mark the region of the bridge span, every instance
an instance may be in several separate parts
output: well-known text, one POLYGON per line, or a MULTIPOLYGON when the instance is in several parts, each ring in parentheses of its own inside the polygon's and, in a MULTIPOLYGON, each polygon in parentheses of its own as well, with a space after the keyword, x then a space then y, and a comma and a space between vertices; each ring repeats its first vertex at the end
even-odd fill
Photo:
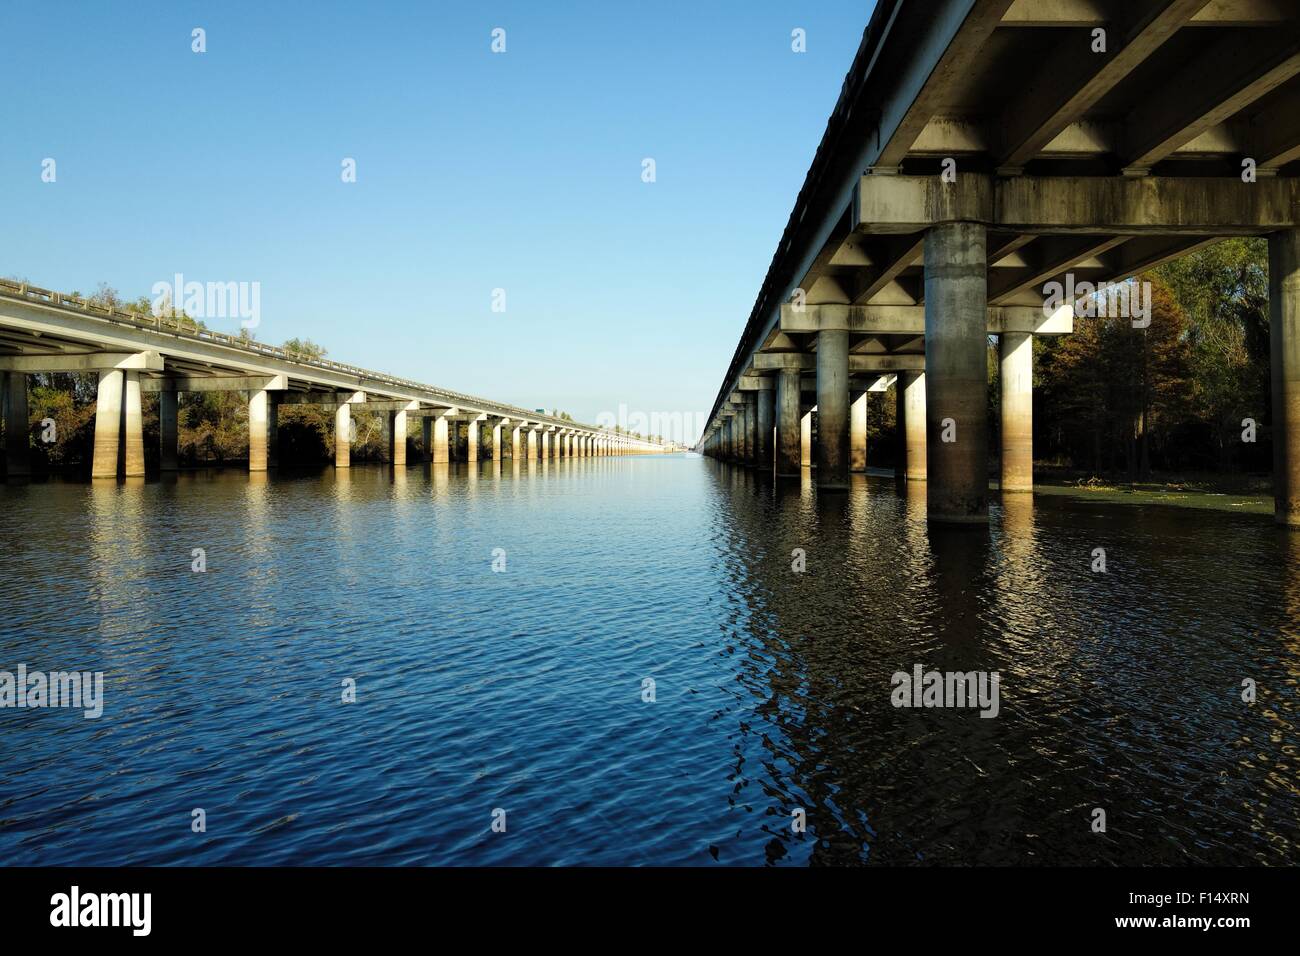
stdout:
POLYGON ((407 434, 414 419, 422 422, 424 458, 435 463, 450 461, 453 430, 464 430, 467 458, 559 458, 661 453, 669 449, 657 442, 324 359, 312 359, 281 348, 195 326, 180 319, 137 314, 20 283, 0 279, 0 373, 3 383, 7 475, 11 477, 30 474, 27 375, 48 372, 82 372, 98 374, 92 466, 92 478, 144 477, 142 393, 157 392, 162 470, 178 468, 178 393, 232 390, 248 394, 249 471, 263 471, 276 466, 278 409, 289 403, 311 403, 335 410, 335 467, 349 468, 352 409, 383 413, 386 459, 395 467, 407 466, 407 434))
POLYGON ((1300 141, 1300 5, 1290 0, 879 0, 717 395, 700 447, 708 455, 789 476, 812 465, 819 489, 840 490, 867 464, 867 401, 895 383, 905 480, 925 483, 930 520, 986 522, 989 489, 988 336, 999 339, 1001 401, 1000 491, 1032 491, 1032 336, 1072 332, 1076 308, 1099 304, 1100 284, 1123 281, 1227 236, 1267 236, 1269 249, 1275 503, 1277 521, 1300 526, 1300 141), (1054 285, 1068 291, 1057 309, 1046 291, 1054 285))

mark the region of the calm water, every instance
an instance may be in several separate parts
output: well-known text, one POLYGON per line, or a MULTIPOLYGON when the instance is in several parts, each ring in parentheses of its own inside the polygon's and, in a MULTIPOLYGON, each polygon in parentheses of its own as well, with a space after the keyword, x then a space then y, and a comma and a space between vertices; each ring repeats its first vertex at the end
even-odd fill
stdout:
POLYGON ((780 488, 704 458, 571 460, 506 470, 416 467, 395 476, 381 467, 264 480, 233 471, 138 485, 41 484, 0 486, 0 670, 103 670, 106 708, 98 721, 73 710, 0 709, 0 860, 10 864, 739 864, 1300 863, 1300 535, 1276 530, 1267 517, 1038 497, 995 506, 989 533, 927 530, 923 498, 898 494, 890 478, 858 478, 850 494, 817 499, 807 484, 780 488), (1000 714, 892 708, 890 676, 913 667, 1001 672, 1000 714), (790 832, 794 807, 807 809, 807 834, 790 832), (1242 679, 1257 681, 1259 701, 1242 703, 1242 679), (191 832, 192 809, 206 810, 207 833, 191 832), (1106 809, 1107 832, 1090 831, 1094 807, 1106 809), (1108 573, 1091 572, 1096 547, 1106 548, 1108 573), (193 548, 206 550, 207 573, 191 571, 193 548), (506 833, 491 832, 493 809, 506 810, 506 833), (357 703, 341 703, 346 678, 356 680, 357 703), (806 573, 791 571, 793 549, 806 551, 806 573), (655 680, 655 702, 642 702, 644 679, 655 680), (505 549, 505 571, 491 570, 496 549, 505 549))

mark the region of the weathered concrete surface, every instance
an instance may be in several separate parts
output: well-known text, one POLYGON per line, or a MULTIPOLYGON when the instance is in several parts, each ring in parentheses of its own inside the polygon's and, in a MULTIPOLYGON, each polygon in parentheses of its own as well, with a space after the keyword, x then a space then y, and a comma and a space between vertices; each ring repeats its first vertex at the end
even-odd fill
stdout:
POLYGON ((178 467, 178 395, 176 389, 163 389, 158 392, 160 451, 160 469, 165 472, 176 471, 178 467))
POLYGON ((124 371, 115 368, 99 370, 92 467, 92 478, 116 478, 118 474, 119 450, 121 435, 124 371))
POLYGON ((1274 482, 1275 520, 1279 523, 1300 528, 1300 230, 1292 229, 1269 237, 1269 278, 1272 405, 1274 446, 1274 482))
POLYGON ((862 392, 851 402, 850 423, 850 469, 854 472, 865 472, 867 468, 867 436, 869 392, 862 392))
POLYGON ((30 474, 29 409, 27 387, 27 377, 24 372, 15 370, 5 373, 4 397, 5 441, 7 476, 12 477, 22 477, 30 474))
POLYGON ((925 245, 926 374, 928 501, 928 520, 939 522, 987 522, 988 461, 987 442, 986 233, 979 223, 957 222, 935 226, 928 232, 925 245))
POLYGON ((849 451, 849 387, 848 354, 849 337, 847 331, 820 331, 817 337, 816 366, 818 430, 818 438, 815 458, 818 469, 816 480, 819 489, 834 490, 847 490, 849 483, 850 456, 849 451))
POLYGON ((124 475, 129 478, 145 476, 145 460, 143 436, 142 396, 140 382, 140 371, 128 370, 124 372, 124 412, 123 421, 125 432, 123 448, 124 475))
POLYGON ((249 471, 255 472, 266 471, 268 467, 269 421, 269 393, 262 388, 249 392, 248 413, 249 441, 249 471))
POLYGON ((898 404, 900 426, 903 436, 903 474, 907 481, 925 481, 927 477, 926 400, 926 383, 924 372, 905 372, 900 375, 897 385, 899 400, 898 404))
POLYGON ((351 405, 346 402, 340 402, 335 411, 335 468, 350 468, 351 422, 351 405))
POLYGON ((1001 491, 1006 492, 1033 492, 1033 413, 1032 390, 1033 352, 1032 336, 1025 333, 1004 333, 999 337, 1001 412, 1001 491))
POLYGON ((389 431, 392 440, 390 455, 391 460, 394 467, 405 467, 407 463, 408 411, 404 409, 394 411, 390 413, 392 417, 389 431))
POLYGON ((766 388, 756 392, 756 438, 755 465, 771 476, 774 463, 773 452, 774 444, 775 388, 766 388))
POLYGON ((799 370, 786 368, 778 371, 776 403, 776 474, 781 477, 798 477, 801 472, 801 395, 801 376, 799 370))

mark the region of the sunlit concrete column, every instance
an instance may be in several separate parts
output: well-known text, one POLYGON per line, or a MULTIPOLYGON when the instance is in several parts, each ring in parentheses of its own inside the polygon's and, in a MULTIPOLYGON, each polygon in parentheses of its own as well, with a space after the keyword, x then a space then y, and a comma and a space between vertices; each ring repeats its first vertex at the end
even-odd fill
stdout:
POLYGON ((941 522, 987 522, 988 463, 987 458, 987 292, 986 235, 984 225, 967 221, 937 225, 928 231, 924 244, 925 292, 925 336, 927 404, 927 513, 929 520, 941 522))
POLYGON ((900 371, 896 384, 897 396, 898 426, 900 434, 900 461, 898 474, 910 481, 925 481, 927 476, 926 461, 927 454, 926 433, 926 385, 924 372, 900 371))
POLYGON ((433 431, 432 462, 440 464, 444 464, 450 461, 449 433, 450 421, 444 416, 438 416, 433 419, 433 431))
POLYGON ((812 410, 802 415, 800 421, 800 461, 801 467, 811 467, 813 463, 812 438, 812 410))
POLYGON ((818 468, 817 487, 830 490, 848 489, 850 428, 849 413, 848 331, 842 330, 828 330, 817 333, 816 367, 818 420, 817 446, 815 458, 818 468))
POLYGON ((477 463, 479 459, 478 446, 479 446, 480 422, 472 419, 467 425, 467 432, 466 459, 469 464, 477 463))
POLYGON ((867 468, 867 433, 869 392, 864 391, 852 400, 850 408, 850 470, 854 472, 865 472, 867 468))
POLYGON ((764 470, 770 474, 773 466, 773 434, 775 403, 775 389, 770 386, 773 384, 770 378, 765 381, 767 387, 756 392, 755 413, 755 443, 754 462, 757 467, 764 470))
POLYGON ((492 430, 492 460, 499 463, 502 459, 502 439, 503 423, 500 419, 493 423, 492 430))
POLYGON ((350 404, 340 400, 336 408, 335 425, 335 468, 350 468, 351 419, 350 404))
POLYGON ((99 369, 92 467, 92 478, 116 478, 118 473, 119 454, 125 373, 120 369, 99 369))
POLYGON ((779 477, 798 477, 800 473, 801 451, 801 371, 797 368, 783 368, 778 373, 776 403, 776 471, 779 477))
POLYGON ((125 430, 124 453, 124 473, 126 477, 145 477, 145 458, 143 440, 143 428, 142 399, 139 372, 134 370, 125 370, 124 397, 124 412, 123 421, 125 430))
POLYGON ((1023 332, 1004 332, 999 335, 1001 407, 1001 492, 1033 492, 1033 408, 1032 395, 1033 343, 1031 334, 1023 332))
POLYGON ((391 440, 390 458, 394 467, 406 467, 407 461, 408 415, 406 409, 392 411, 389 432, 391 440))
POLYGON ((540 453, 540 431, 536 428, 530 428, 527 434, 527 444, 526 455, 530 460, 538 458, 540 453))
POLYGON ((517 425, 512 428, 511 437, 511 444, 512 460, 516 461, 521 460, 523 456, 522 449, 523 440, 522 431, 522 426, 517 425))
POLYGON ((422 458, 424 462, 431 462, 432 458, 432 444, 433 422, 432 418, 426 416, 422 418, 422 441, 423 453, 422 458))
POLYGON ((1272 406, 1273 425, 1275 522, 1300 527, 1300 230, 1289 230, 1269 236, 1269 295, 1272 406))
POLYGON ((248 405, 249 451, 248 468, 250 472, 265 472, 268 467, 267 453, 269 434, 269 392, 265 389, 255 389, 250 391, 248 405))
POLYGON ((541 458, 548 459, 552 456, 551 439, 551 435, 550 431, 543 431, 541 434, 541 458))
POLYGON ((30 475, 30 457, 29 410, 26 373, 19 371, 5 372, 4 413, 7 474, 10 478, 30 475))
POLYGON ((178 394, 175 389, 163 388, 158 394, 160 450, 160 467, 162 471, 176 471, 178 467, 178 394))

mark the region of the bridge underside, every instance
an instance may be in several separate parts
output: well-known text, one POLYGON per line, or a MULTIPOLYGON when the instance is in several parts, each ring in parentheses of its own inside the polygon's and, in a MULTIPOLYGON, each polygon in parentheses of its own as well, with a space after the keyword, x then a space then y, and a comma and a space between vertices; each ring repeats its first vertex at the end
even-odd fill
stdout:
MULTIPOLYGON (((927 481, 931 520, 983 521, 987 515, 986 336, 999 336, 1002 392, 1001 489, 1032 490, 1032 336, 1072 332, 1074 302, 1098 301, 1096 292, 1229 236, 1268 236, 1271 249, 1278 518, 1300 524, 1300 394, 1290 394, 1300 370, 1288 344, 1298 339, 1295 242, 1300 213, 1300 4, 1289 0, 942 0, 930 3, 882 0, 873 17, 721 390, 702 445, 709 453, 789 474, 813 463, 821 489, 844 488, 850 472, 865 467, 865 401, 895 378, 907 478, 927 481), (816 450, 807 450, 815 413, 816 450)), ((1116 291, 1129 318, 1127 284, 1116 291)))

